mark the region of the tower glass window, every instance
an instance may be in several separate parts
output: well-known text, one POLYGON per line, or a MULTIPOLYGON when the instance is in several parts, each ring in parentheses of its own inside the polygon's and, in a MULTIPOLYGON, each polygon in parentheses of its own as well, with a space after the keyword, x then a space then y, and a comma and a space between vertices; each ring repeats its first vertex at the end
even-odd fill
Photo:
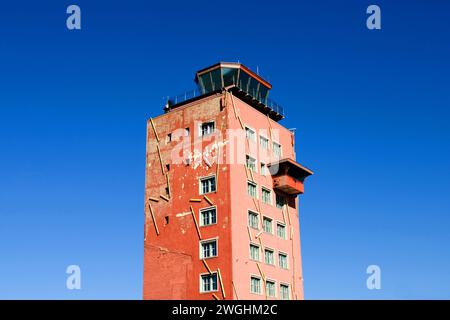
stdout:
POLYGON ((269 141, 266 137, 262 136, 260 136, 260 147, 267 150, 269 145, 269 141))
POLYGON ((274 265, 274 251, 270 249, 266 249, 264 250, 265 256, 265 263, 270 265, 274 265))
POLYGON ((290 296, 289 285, 284 284, 280 284, 280 299, 283 300, 289 300, 290 298, 290 296))
POLYGON ((202 259, 216 257, 217 255, 217 240, 209 240, 211 241, 207 241, 201 242, 201 247, 200 258, 202 259))
POLYGON ((210 122, 206 122, 202 124, 201 125, 201 134, 202 136, 206 136, 212 134, 214 131, 215 127, 215 123, 212 121, 210 122))
POLYGON ((273 232, 272 225, 273 220, 267 217, 263 217, 263 228, 264 232, 272 234, 273 232))
POLYGON ((212 275, 209 274, 205 275, 201 275, 201 292, 203 293, 208 292, 212 292, 217 291, 218 287, 217 286, 217 273, 213 273, 212 275))
POLYGON ((276 295, 275 286, 275 282, 270 280, 267 280, 266 283, 266 292, 268 297, 275 297, 276 295))
POLYGON ((215 176, 213 176, 211 177, 201 178, 200 181, 200 194, 204 194, 214 192, 216 191, 216 180, 215 176))
POLYGON ((287 254, 282 253, 280 252, 278 256, 279 263, 279 267, 283 269, 288 269, 288 263, 287 254))
POLYGON ((282 153, 281 149, 281 145, 279 143, 275 142, 274 141, 272 145, 273 153, 274 157, 279 158, 281 158, 282 153))
POLYGON ((256 172, 256 159, 255 159, 252 157, 248 155, 246 155, 246 167, 254 172, 256 172))
POLYGON ((269 189, 263 188, 262 189, 262 202, 267 204, 271 204, 271 191, 269 189))
POLYGON ((258 216, 258 214, 254 212, 250 211, 248 213, 248 223, 251 228, 255 229, 259 229, 258 216))
POLYGON ((280 209, 284 209, 283 208, 285 204, 285 198, 279 194, 276 194, 276 207, 280 209))
POLYGON ((217 222, 217 214, 215 206, 210 208, 202 209, 200 211, 201 220, 200 218, 200 225, 202 226, 206 226, 214 224, 217 222))
POLYGON ((247 127, 245 129, 246 134, 246 138, 251 141, 255 141, 256 139, 256 135, 255 131, 247 127))
POLYGON ((260 247, 256 245, 250 244, 250 259, 257 261, 260 261, 260 247))
POLYGON ((250 285, 250 292, 256 294, 261 294, 261 279, 257 277, 252 276, 251 278, 250 285))
POLYGON ((286 239, 286 226, 284 224, 278 223, 277 224, 277 236, 282 239, 286 239))
POLYGON ((257 198, 257 185, 255 183, 248 181, 247 186, 247 192, 249 196, 253 198, 257 198))

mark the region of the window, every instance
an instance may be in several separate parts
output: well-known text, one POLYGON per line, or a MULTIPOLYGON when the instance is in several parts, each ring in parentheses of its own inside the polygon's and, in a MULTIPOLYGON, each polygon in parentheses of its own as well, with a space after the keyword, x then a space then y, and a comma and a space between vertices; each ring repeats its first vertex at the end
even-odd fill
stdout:
POLYGON ((285 198, 282 196, 278 194, 276 194, 276 207, 280 209, 284 209, 283 208, 285 204, 285 198))
POLYGON ((257 277, 252 276, 251 279, 250 288, 250 292, 256 294, 261 294, 261 279, 257 277))
POLYGON ((256 172, 256 160, 248 155, 246 155, 246 167, 254 172, 256 172))
POLYGON ((260 261, 260 254, 259 256, 260 251, 260 247, 257 245, 250 244, 250 258, 251 260, 260 261))
POLYGON ((250 227, 254 229, 259 229, 258 216, 258 214, 254 212, 250 211, 248 213, 248 222, 250 227))
POLYGON ((170 143, 172 140, 172 133, 169 133, 166 137, 166 144, 170 143))
POLYGON ((247 127, 245 129, 246 134, 246 138, 251 141, 255 141, 255 135, 256 137, 255 131, 247 127))
POLYGON ((273 233, 272 226, 272 219, 265 217, 263 217, 263 228, 264 232, 272 234, 273 233))
POLYGON ((281 158, 282 153, 281 150, 281 145, 279 143, 273 142, 273 155, 277 158, 281 158))
POLYGON ((284 224, 278 223, 277 224, 277 236, 282 239, 286 239, 286 226, 284 224))
POLYGON ((269 141, 268 139, 262 136, 260 136, 260 147, 267 150, 268 149, 269 141))
POLYGON ((200 194, 204 194, 214 192, 216 191, 216 181, 215 176, 211 177, 203 178, 200 180, 200 194))
POLYGON ((266 249, 264 250, 265 256, 265 263, 267 264, 274 265, 274 251, 270 249, 266 249))
POLYGON ((215 125, 213 121, 209 122, 207 122, 202 124, 201 127, 201 136, 205 136, 209 135, 213 133, 215 128, 215 125))
POLYGON ((249 182, 248 181, 247 189, 248 195, 253 198, 257 198, 257 185, 255 183, 249 182))
POLYGON ((186 128, 185 128, 184 132, 184 136, 187 137, 190 135, 190 128, 188 127, 186 128))
POLYGON ((217 240, 208 240, 210 241, 205 241, 201 242, 201 248, 200 255, 200 259, 211 258, 218 256, 217 255, 217 240))
POLYGON ((271 204, 271 191, 265 188, 262 188, 262 202, 267 204, 271 204))
POLYGON ((289 285, 284 284, 280 284, 280 299, 283 300, 289 300, 290 298, 290 296, 289 285))
POLYGON ((267 168, 266 164, 261 162, 260 165, 260 174, 264 176, 267 175, 267 168))
POLYGON ((202 209, 200 211, 200 217, 201 217, 200 221, 200 225, 202 226, 206 226, 214 224, 216 224, 217 220, 217 215, 215 206, 210 208, 202 209))
POLYGON ((288 269, 288 263, 287 254, 282 253, 280 252, 278 256, 279 263, 279 267, 283 269, 288 269))
POLYGON ((275 282, 270 280, 267 280, 266 283, 266 293, 268 297, 274 297, 276 296, 275 287, 275 282))
POLYGON ((210 274, 202 275, 201 276, 201 291, 202 293, 211 292, 217 291, 218 288, 217 283, 217 273, 210 274))

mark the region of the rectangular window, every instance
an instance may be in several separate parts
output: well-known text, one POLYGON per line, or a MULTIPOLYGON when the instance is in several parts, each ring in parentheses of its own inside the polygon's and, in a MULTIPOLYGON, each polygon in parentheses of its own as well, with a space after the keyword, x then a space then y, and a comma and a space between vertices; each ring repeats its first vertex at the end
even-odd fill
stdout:
POLYGON ((282 253, 280 252, 278 256, 279 263, 279 267, 283 269, 288 269, 288 261, 287 254, 282 253))
POLYGON ((213 133, 215 128, 215 125, 213 121, 209 122, 206 122, 201 125, 201 136, 205 136, 209 135, 213 133))
POLYGON ((284 209, 283 208, 285 204, 285 198, 282 196, 278 194, 276 194, 276 207, 280 209, 284 209))
POLYGON ((266 176, 267 174, 267 168, 266 164, 261 162, 260 165, 260 173, 262 176, 266 176))
POLYGON ((187 137, 190 135, 190 129, 188 126, 186 129, 185 127, 184 136, 187 137))
POLYGON ((282 153, 281 150, 281 145, 279 143, 273 142, 273 153, 274 157, 279 158, 281 158, 282 153))
POLYGON ((214 175, 213 177, 201 178, 200 181, 200 194, 204 194, 214 192, 216 191, 216 179, 214 175))
POLYGON ((248 155, 246 155, 246 167, 254 172, 256 172, 256 159, 253 158, 248 155))
POLYGON ((263 217, 263 228, 264 232, 272 234, 273 233, 272 224, 272 219, 265 217, 263 217))
POLYGON ((211 258, 216 257, 217 255, 217 240, 207 240, 209 241, 205 241, 201 242, 200 259, 211 258))
POLYGON ((250 288, 250 292, 256 294, 261 294, 261 279, 257 277, 252 276, 251 279, 250 288))
POLYGON ((217 291, 218 288, 217 283, 217 273, 210 274, 202 275, 201 276, 201 292, 204 293, 209 292, 213 292, 217 291))
POLYGON ((273 281, 267 280, 266 283, 266 293, 268 297, 274 297, 276 296, 275 287, 275 282, 273 281))
POLYGON ((258 223, 259 219, 258 218, 258 214, 254 212, 250 211, 248 213, 248 222, 250 227, 254 229, 259 229, 259 225, 258 223))
POLYGON ((202 226, 206 226, 214 224, 218 223, 217 222, 217 214, 215 206, 210 208, 201 209, 200 212, 200 225, 202 226))
POLYGON ((257 185, 255 183, 248 181, 247 190, 249 196, 253 198, 257 198, 257 185))
POLYGON ((283 300, 290 300, 290 294, 289 285, 284 284, 280 284, 280 299, 283 300))
POLYGON ((270 265, 274 265, 274 251, 270 249, 266 249, 264 250, 265 256, 265 263, 270 265))
POLYGON ((282 239, 286 239, 286 226, 284 224, 278 223, 277 224, 277 236, 282 239))
POLYGON ((257 245, 250 244, 250 258, 251 260, 260 261, 260 254, 259 256, 260 251, 260 247, 257 245))
POLYGON ((262 136, 260 136, 260 147, 267 150, 268 149, 269 141, 268 139, 262 136))
POLYGON ((266 204, 271 204, 271 191, 265 188, 262 188, 262 202, 266 204))
POLYGON ((255 141, 256 140, 255 138, 256 136, 255 131, 247 127, 245 129, 246 134, 246 138, 251 141, 255 141))

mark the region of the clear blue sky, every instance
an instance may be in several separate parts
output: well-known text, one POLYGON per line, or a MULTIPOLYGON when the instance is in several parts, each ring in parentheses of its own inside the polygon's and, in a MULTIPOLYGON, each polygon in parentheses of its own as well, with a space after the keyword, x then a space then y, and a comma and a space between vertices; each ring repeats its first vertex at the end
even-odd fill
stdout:
POLYGON ((450 5, 448 1, 344 1, 238 1, 217 2, 209 1, 43 1, 1 2, 0 16, 0 298, 89 298, 140 299, 142 289, 143 215, 146 119, 162 112, 163 97, 194 88, 194 71, 218 61, 239 61, 259 70, 273 83, 272 98, 284 105, 287 115, 283 125, 297 128, 297 160, 317 172, 307 182, 305 195, 301 199, 301 223, 305 295, 306 299, 450 298, 450 76, 450 5), (82 31, 68 31, 65 25, 66 7, 74 2, 82 9, 82 31), (82 291, 67 291, 65 268, 71 264, 80 265, 82 272, 82 291), (369 31, 365 25, 368 4, 379 4, 382 11, 382 31, 369 31), (366 288, 366 266, 378 264, 382 271, 382 290, 372 292, 366 288))

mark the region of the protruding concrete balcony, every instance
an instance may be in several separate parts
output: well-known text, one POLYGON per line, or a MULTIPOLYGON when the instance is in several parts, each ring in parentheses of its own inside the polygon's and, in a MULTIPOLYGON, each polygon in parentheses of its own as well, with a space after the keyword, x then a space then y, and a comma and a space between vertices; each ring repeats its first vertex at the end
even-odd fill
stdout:
POLYGON ((305 178, 313 174, 313 172, 307 168, 304 167, 295 161, 291 159, 286 158, 272 163, 268 165, 271 174, 273 179, 273 188, 278 191, 282 192, 288 195, 296 196, 296 195, 304 193, 304 182, 305 178))

